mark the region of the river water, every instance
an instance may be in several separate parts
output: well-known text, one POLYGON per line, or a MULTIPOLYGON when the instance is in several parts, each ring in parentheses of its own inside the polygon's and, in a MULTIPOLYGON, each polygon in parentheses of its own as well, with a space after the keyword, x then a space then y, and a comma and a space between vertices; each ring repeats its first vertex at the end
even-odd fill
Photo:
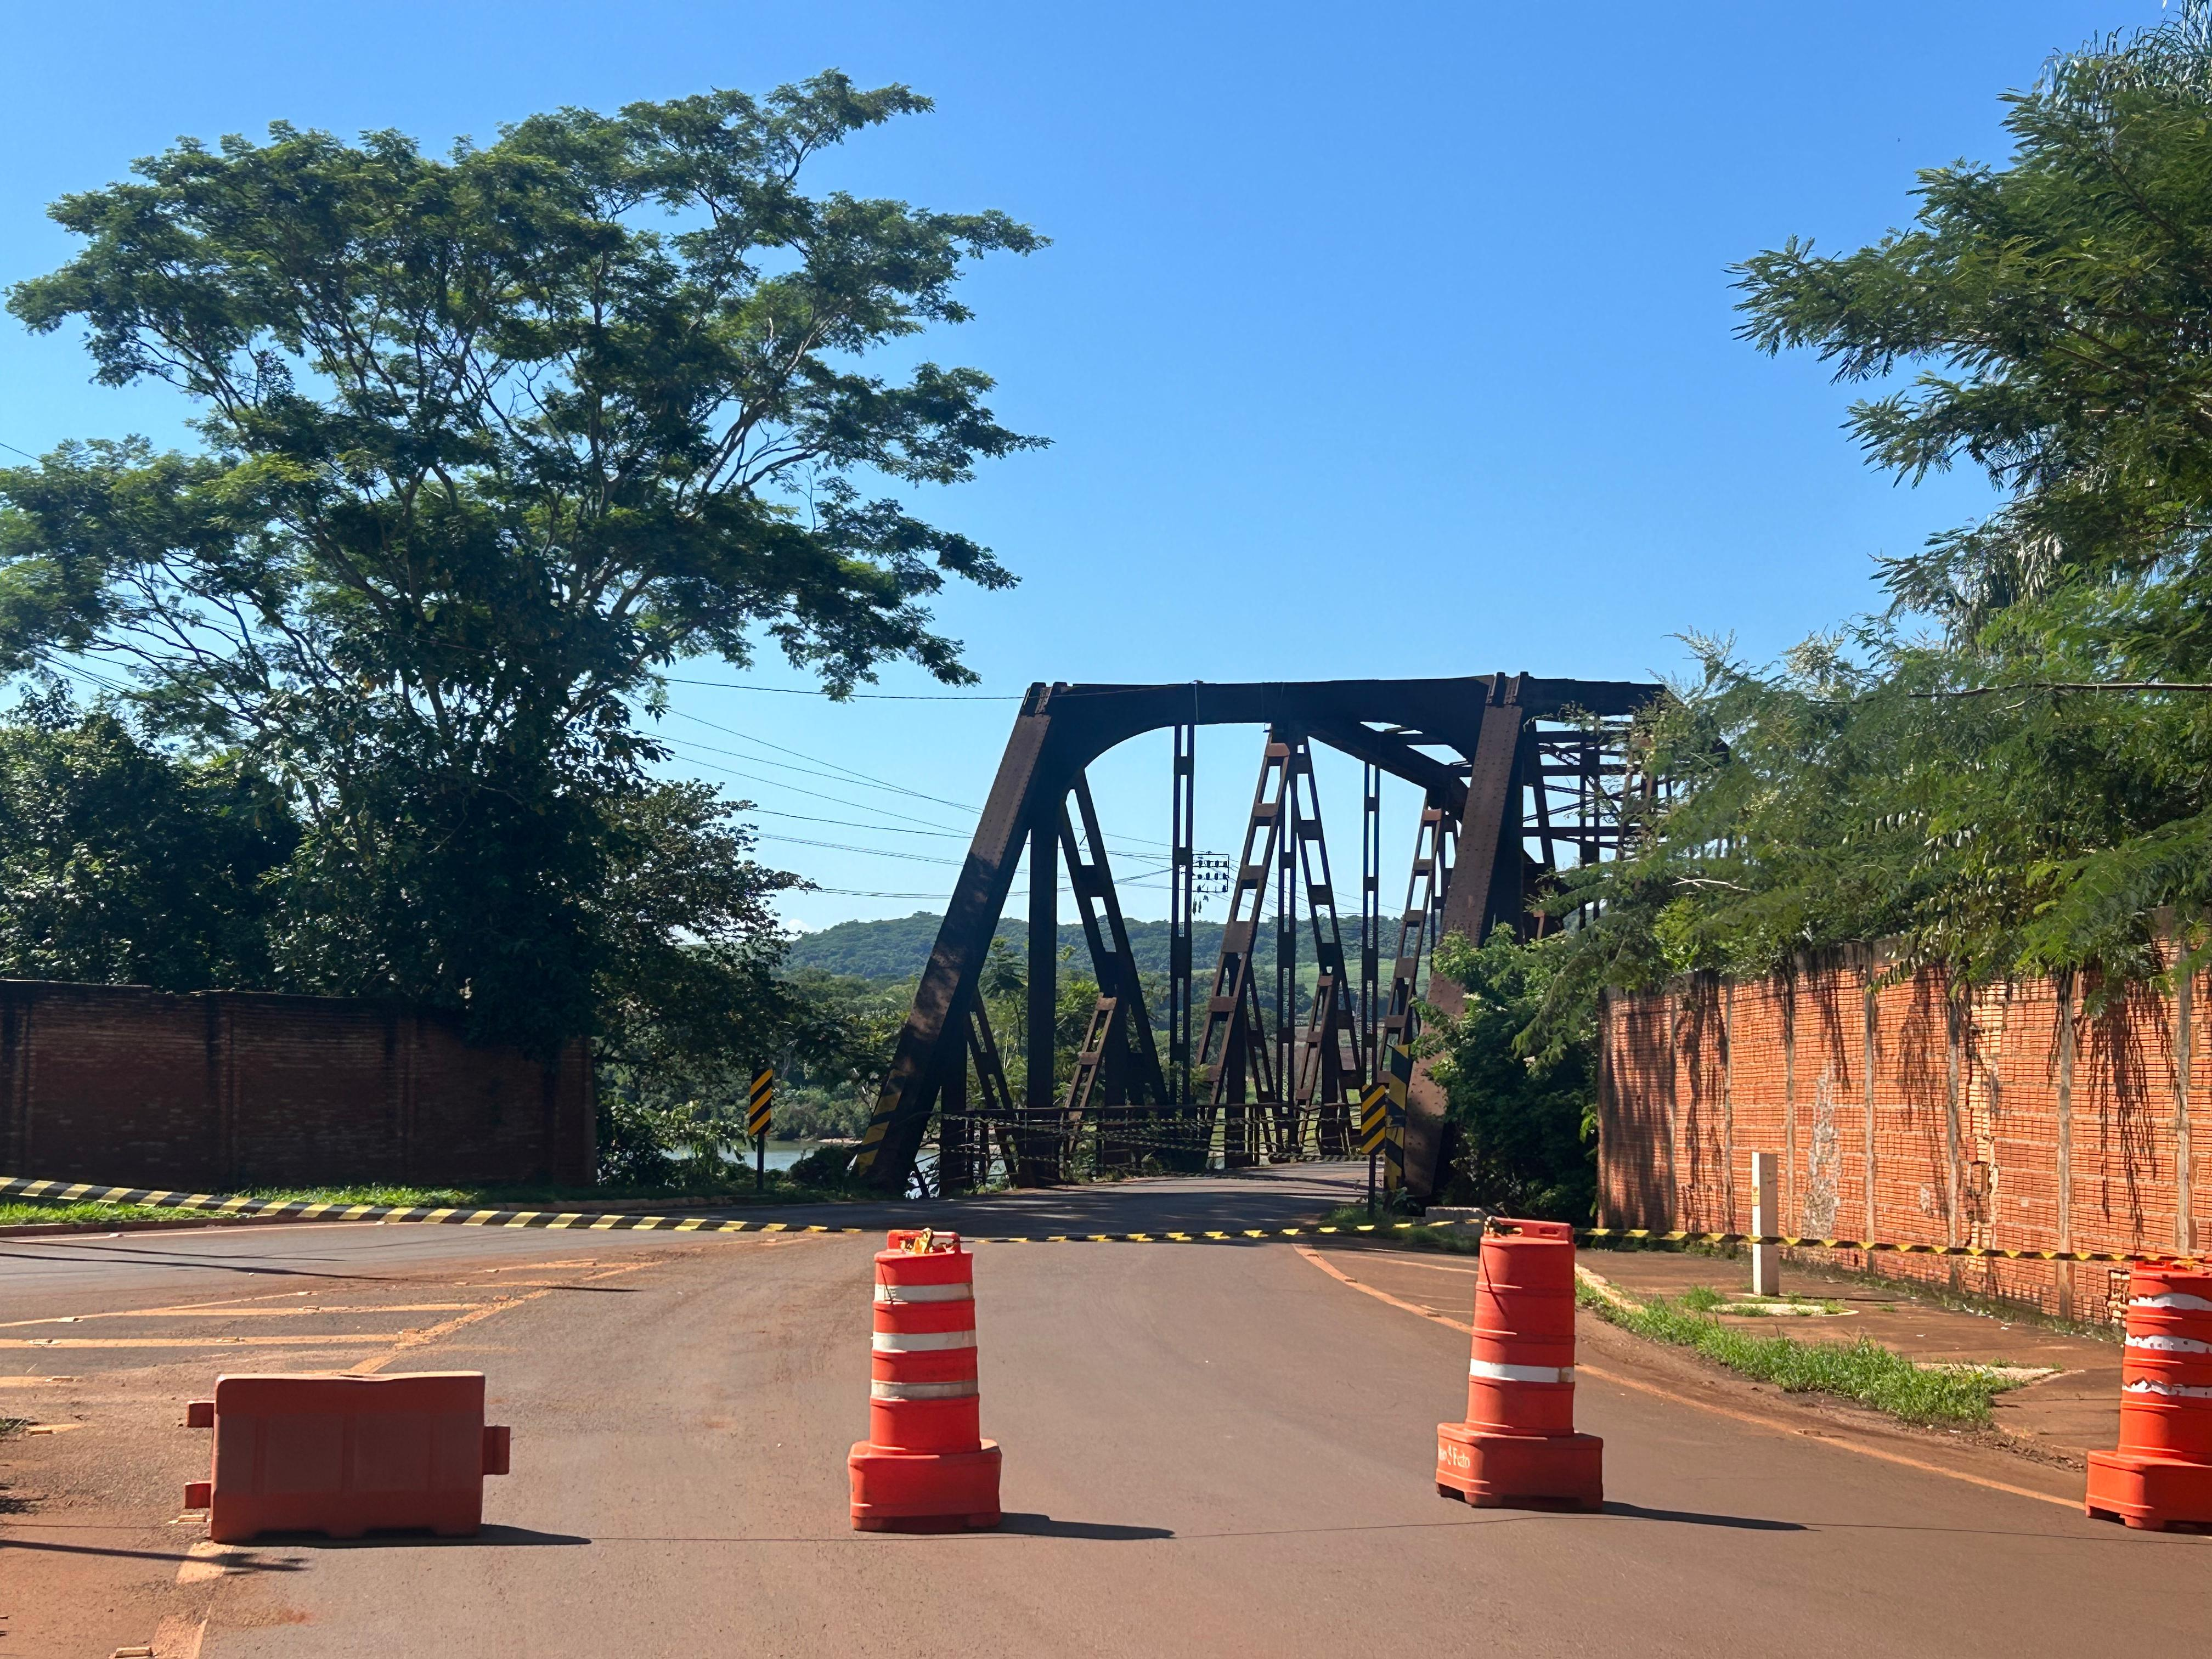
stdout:
MULTIPOLYGON (((766 1168, 772 1170, 787 1169, 809 1152, 815 1150, 817 1144, 771 1139, 767 1144, 766 1168)), ((755 1153, 749 1145, 741 1153, 733 1151, 726 1155, 730 1162, 750 1170, 757 1167, 755 1153)))

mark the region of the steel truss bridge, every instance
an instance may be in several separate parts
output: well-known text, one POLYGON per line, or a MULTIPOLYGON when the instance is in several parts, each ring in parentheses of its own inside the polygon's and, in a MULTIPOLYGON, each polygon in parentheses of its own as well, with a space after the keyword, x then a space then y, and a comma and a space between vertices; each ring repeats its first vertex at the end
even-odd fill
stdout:
MULTIPOLYGON (((1002 1168, 1018 1185, 1048 1184, 1079 1170, 1236 1168, 1352 1151, 1354 1103, 1400 1042, 1410 1046, 1421 1001, 1449 1015, 1463 1005, 1458 983, 1433 971, 1434 943, 1447 933, 1483 938, 1501 923, 1527 935, 1546 926, 1534 903, 1559 870, 1617 855, 1632 820, 1629 802, 1654 787, 1631 752, 1631 723, 1659 686, 1500 675, 1454 678, 1147 685, 1034 684, 1025 696, 854 1167, 872 1186, 904 1192, 933 1140, 938 1189, 960 1191, 1002 1168), (1164 727, 1172 732, 1170 973, 1158 1028, 1140 987, 1085 769, 1116 744, 1164 727), (1224 723, 1264 726, 1267 736, 1240 855, 1229 873, 1229 915, 1203 995, 1193 953, 1199 871, 1194 826, 1195 728, 1224 723), (1013 1095, 980 978, 1024 850, 1029 869, 1022 1094, 1013 1095), (1319 743, 1363 763, 1358 933, 1350 941, 1339 905, 1311 757, 1319 743), (1069 1079, 1056 1077, 1060 870, 1065 867, 1099 992, 1069 1079), (1425 795, 1403 908, 1394 920, 1382 914, 1381 774, 1412 782, 1425 795), (1297 975, 1302 934, 1310 940, 1315 982, 1305 992, 1297 975)), ((1403 1150, 1407 1187, 1423 1196, 1435 1186, 1444 1098, 1420 1066, 1408 1089, 1403 1150)))

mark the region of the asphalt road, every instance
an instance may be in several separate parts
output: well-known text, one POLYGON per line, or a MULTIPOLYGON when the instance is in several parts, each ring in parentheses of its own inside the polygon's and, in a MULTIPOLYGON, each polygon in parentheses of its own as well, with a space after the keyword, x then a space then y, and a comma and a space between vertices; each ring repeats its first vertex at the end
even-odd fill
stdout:
MULTIPOLYGON (((1586 1334, 1581 1425, 1607 1437, 1607 1511, 1589 1516, 1467 1510, 1433 1493, 1433 1426, 1463 1407, 1469 1285, 1452 1261, 1276 1245, 986 1245, 976 1263, 985 1431, 1006 1446, 1003 1531, 934 1539, 850 1532, 843 1456, 866 1420, 871 1239, 331 1227, 0 1244, 0 1413, 79 1427, 0 1445, 0 1478, 32 1506, 0 1522, 0 1656, 97 1656, 148 1641, 164 1659, 384 1655, 1336 1655, 1370 1650, 1557 1655, 2027 1656, 2191 1650, 2201 1640, 2212 1539, 2129 1534, 2056 1503, 2079 1479, 2009 1457, 1802 1415, 1600 1330, 1586 1334), (489 1483, 489 1531, 477 1541, 284 1540, 214 1553, 173 1516, 176 1486, 204 1470, 205 1436, 173 1425, 216 1370, 484 1369, 496 1419, 514 1425, 514 1474, 489 1483)), ((1117 1231, 1295 1219, 1332 1195, 1330 1174, 1129 1188, 1016 1200, 1117 1231)))
MULTIPOLYGON (((83 1288, 99 1294, 159 1292, 166 1286, 212 1287, 234 1277, 340 1277, 362 1269, 378 1273, 454 1260, 526 1260, 574 1252, 580 1239, 596 1250, 665 1243, 666 1233, 314 1223, 158 1232, 0 1238, 0 1319, 44 1310, 58 1291, 64 1303, 83 1288)), ((810 1224, 872 1229, 930 1225, 999 1233, 1196 1231, 1225 1226, 1295 1224, 1332 1206, 1355 1200, 1364 1190, 1364 1166, 1312 1165, 1231 1176, 1146 1180, 939 1202, 852 1203, 690 1208, 671 1212, 705 1218, 742 1218, 802 1228, 810 1224)))

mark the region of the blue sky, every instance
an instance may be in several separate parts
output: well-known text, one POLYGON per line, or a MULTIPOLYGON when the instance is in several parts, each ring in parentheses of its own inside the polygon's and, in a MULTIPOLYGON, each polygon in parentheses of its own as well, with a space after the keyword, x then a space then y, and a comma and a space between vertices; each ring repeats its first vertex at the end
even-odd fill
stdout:
MULTIPOLYGON (((939 613, 997 697, 1041 680, 1221 680, 1526 672, 1613 678, 1679 671, 1679 630, 1730 633, 1759 658, 1876 601, 1870 562, 1984 509, 1980 481, 1955 476, 1910 490, 1867 470, 1838 425, 1848 398, 1810 359, 1765 360, 1735 339, 1729 264, 1794 233, 1853 246, 1905 220, 1916 168, 2003 154, 1999 93, 2029 83, 2050 51, 2159 17, 2147 0, 1686 6, 732 4, 92 3, 17 13, 0 105, 0 282, 51 269, 70 249, 42 208, 185 135, 258 134, 272 118, 343 131, 397 126, 435 148, 544 108, 771 86, 836 65, 867 84, 903 80, 939 107, 863 137, 830 161, 823 182, 946 209, 1004 208, 1054 239, 1041 254, 976 266, 964 286, 978 319, 927 343, 929 354, 992 373, 1001 418, 1054 441, 917 504, 993 546, 1024 580, 1012 593, 949 593, 939 613)), ((823 885, 784 907, 800 927, 935 907, 996 763, 1011 702, 855 701, 683 685, 665 728, 690 774, 760 803, 763 856, 823 885)), ((0 320, 0 442, 21 450, 129 431, 188 442, 173 393, 97 388, 70 334, 34 338, 0 320)), ((1164 741, 1119 750, 1093 773, 1126 876, 1168 832, 1164 741)), ((1233 848, 1259 753, 1256 731, 1201 738, 1201 839, 1233 848)), ((777 661, 744 675, 708 663, 682 672, 723 686, 803 686, 777 661)), ((891 669, 878 691, 930 693, 918 671, 891 669)), ((1389 845, 1410 844, 1409 800, 1395 797, 1389 845)), ((1129 909, 1162 915, 1164 893, 1139 878, 1129 909)), ((1334 769, 1331 811, 1355 811, 1347 769, 1334 769)))

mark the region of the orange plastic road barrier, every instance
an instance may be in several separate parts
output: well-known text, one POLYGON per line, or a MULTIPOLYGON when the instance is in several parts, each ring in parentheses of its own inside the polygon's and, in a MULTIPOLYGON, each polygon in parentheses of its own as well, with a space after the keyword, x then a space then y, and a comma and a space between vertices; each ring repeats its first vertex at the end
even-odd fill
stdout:
POLYGON ((2089 1515, 2118 1519, 2129 1527, 2152 1530, 2212 1526, 2212 1272, 2138 1267, 2130 1275, 2126 1309, 2118 1449, 2089 1455, 2085 1507, 2089 1515))
POLYGON ((185 1505, 210 1510, 210 1537, 218 1542, 244 1541, 264 1531, 317 1531, 341 1539, 377 1529, 428 1529, 440 1535, 471 1535, 481 1525, 483 1476, 508 1473, 509 1429, 484 1424, 484 1376, 477 1371, 380 1376, 221 1376, 212 1400, 191 1402, 186 1425, 215 1429, 211 1480, 186 1486, 185 1505))
POLYGON ((892 1231, 887 1249, 876 1255, 869 1439, 854 1445, 848 1457, 852 1523, 856 1529, 933 1533, 994 1527, 1000 1522, 999 1445, 981 1438, 971 1254, 963 1249, 958 1234, 892 1231))
POLYGON ((1467 1422, 1439 1425, 1436 1480, 1438 1494, 1480 1507, 1598 1509, 1602 1500, 1601 1439, 1573 1431, 1575 1249, 1572 1228, 1559 1223, 1493 1219, 1481 1243, 1479 1259, 1467 1422))

